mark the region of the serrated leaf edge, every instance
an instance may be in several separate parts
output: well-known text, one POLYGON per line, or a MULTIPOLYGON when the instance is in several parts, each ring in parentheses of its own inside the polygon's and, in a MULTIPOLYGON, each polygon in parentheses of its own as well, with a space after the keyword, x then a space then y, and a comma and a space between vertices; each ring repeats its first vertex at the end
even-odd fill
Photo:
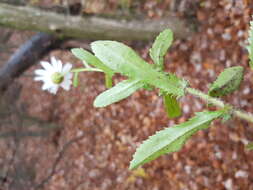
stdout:
MULTIPOLYGON (((151 156, 160 151, 161 151, 168 146, 169 146, 175 142, 182 137, 186 135, 187 137, 187 133, 189 133, 193 131, 189 131, 185 133, 180 134, 178 137, 171 141, 171 143, 163 143, 163 147, 161 147, 157 150, 150 153, 149 152, 149 156, 148 156, 137 164, 135 164, 136 160, 136 156, 141 152, 144 151, 141 149, 145 149, 145 146, 149 146, 150 142, 154 141, 159 139, 158 136, 162 136, 162 134, 166 135, 167 130, 171 129, 172 128, 179 127, 186 123, 190 123, 191 122, 195 119, 200 116, 205 116, 206 113, 213 113, 214 115, 209 119, 201 121, 201 123, 197 125, 196 123, 195 126, 198 130, 196 131, 200 130, 201 126, 205 125, 205 124, 209 123, 215 119, 219 117, 223 114, 223 110, 219 110, 221 111, 211 112, 207 112, 209 111, 203 112, 199 112, 195 114, 195 117, 193 117, 187 121, 187 122, 176 125, 172 127, 168 127, 162 130, 158 131, 153 135, 151 136, 140 145, 137 149, 135 153, 131 162, 130 161, 130 165, 129 169, 133 169, 149 161, 151 161, 154 159, 148 160, 151 156)), ((190 127, 193 128, 192 130, 194 130, 194 128, 195 127, 190 127)), ((184 144, 183 142, 182 145, 184 144)))

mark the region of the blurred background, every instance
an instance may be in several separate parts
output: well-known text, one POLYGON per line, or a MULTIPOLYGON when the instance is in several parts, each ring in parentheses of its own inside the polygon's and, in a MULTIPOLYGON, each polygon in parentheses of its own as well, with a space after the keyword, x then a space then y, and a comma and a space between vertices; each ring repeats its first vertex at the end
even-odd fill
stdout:
MULTIPOLYGON (((71 36, 62 38, 40 33, 34 28, 24 30, 19 26, 7 26, 4 16, 0 16, 0 76, 0 190, 28 190, 32 189, 53 190, 140 190, 224 190, 253 190, 253 153, 244 147, 253 140, 253 125, 235 118, 225 123, 215 122, 209 129, 199 132, 187 142, 181 151, 162 157, 134 171, 128 171, 129 163, 138 145, 156 131, 185 121, 197 112, 207 108, 206 103, 189 95, 180 100, 183 116, 176 119, 168 119, 164 110, 162 98, 158 96, 158 91, 150 91, 140 90, 125 100, 104 108, 94 108, 92 102, 98 94, 105 90, 103 74, 97 73, 80 73, 79 87, 66 91, 60 90, 55 96, 41 90, 42 83, 34 82, 34 70, 40 68, 39 61, 43 60, 48 61, 52 55, 77 67, 83 65, 68 51, 73 47, 82 47, 89 50, 90 41, 101 39, 103 32, 96 36, 80 38, 71 36), (23 47, 22 51, 18 48, 23 47)), ((11 10, 17 13, 16 20, 20 17, 15 8, 55 12, 67 18, 73 15, 86 18, 96 17, 119 20, 123 19, 127 22, 135 19, 141 24, 147 19, 157 22, 171 18, 178 20, 170 20, 175 32, 176 38, 166 57, 165 66, 167 70, 187 79, 193 87, 207 92, 208 86, 225 67, 241 65, 245 68, 244 80, 239 90, 223 99, 243 110, 253 112, 253 96, 251 96, 253 83, 253 74, 248 65, 248 54, 246 49, 249 25, 253 11, 253 3, 249 0, 0 0, 0 14, 4 12, 3 8, 7 3, 11 10)), ((156 28, 149 27, 153 32, 148 39, 142 40, 143 33, 131 40, 131 32, 128 39, 121 36, 118 40, 132 47, 146 60, 152 63, 148 53, 157 32, 156 28)), ((115 76, 114 83, 119 82, 123 77, 115 76)))

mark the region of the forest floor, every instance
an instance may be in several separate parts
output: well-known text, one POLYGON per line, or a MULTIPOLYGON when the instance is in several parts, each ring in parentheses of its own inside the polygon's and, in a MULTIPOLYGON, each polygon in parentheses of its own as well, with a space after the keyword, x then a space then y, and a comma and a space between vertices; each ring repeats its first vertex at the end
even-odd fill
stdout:
MULTIPOLYGON (((58 127, 51 131, 40 135, 24 135, 19 138, 0 138, 0 178, 3 171, 9 171, 10 180, 0 186, 0 190, 14 189, 23 190, 36 189, 53 190, 142 190, 253 190, 253 151, 246 150, 245 145, 253 140, 253 128, 251 124, 235 118, 225 123, 215 121, 210 128, 199 132, 190 139, 180 151, 169 155, 165 155, 135 171, 128 171, 129 164, 133 154, 140 143, 158 130, 174 124, 183 122, 193 116, 195 112, 201 111, 207 108, 206 104, 200 100, 189 95, 180 100, 183 112, 182 116, 174 120, 168 119, 163 108, 162 98, 156 92, 140 90, 125 100, 104 108, 94 108, 92 104, 96 96, 105 90, 103 75, 98 73, 81 73, 79 87, 66 92, 62 90, 55 96, 41 90, 41 84, 34 82, 31 76, 40 65, 35 65, 16 81, 22 85, 20 97, 15 104, 18 109, 24 110, 31 116, 47 122, 55 123, 58 127)), ((199 1, 195 0, 192 10, 198 21, 198 32, 184 40, 176 40, 166 56, 166 70, 172 72, 188 80, 192 87, 207 92, 208 86, 225 67, 242 65, 245 69, 245 77, 240 89, 231 96, 223 98, 228 102, 243 110, 253 112, 253 99, 251 95, 253 84, 253 74, 248 65, 248 56, 246 48, 249 24, 253 7, 253 3, 246 0, 207 0, 199 1)), ((171 1, 157 1, 147 0, 140 4, 136 8, 148 17, 156 19, 165 15, 169 9, 171 1)), ((146 60, 151 61, 148 51, 152 44, 153 38, 148 42, 124 42, 136 50, 146 60)), ((35 124, 21 124, 17 118, 20 114, 16 110, 9 126, 13 128, 18 125, 18 132, 35 131, 42 130, 35 124)), ((43 59, 48 61, 50 56, 55 56, 65 63, 69 62, 77 66, 82 65, 69 51, 55 51, 43 59)), ((187 6, 181 5, 175 14, 179 16, 184 16, 187 6)), ((10 40, 15 42, 20 35, 17 31, 10 40)), ((108 11, 109 3, 104 5, 99 12, 108 11)), ((7 125, 2 123, 0 130, 5 132, 7 125)), ((121 77, 115 77, 114 83, 120 82, 121 77)), ((96 8, 85 11, 96 13, 96 8)), ((30 32, 21 35, 31 36, 30 32)))

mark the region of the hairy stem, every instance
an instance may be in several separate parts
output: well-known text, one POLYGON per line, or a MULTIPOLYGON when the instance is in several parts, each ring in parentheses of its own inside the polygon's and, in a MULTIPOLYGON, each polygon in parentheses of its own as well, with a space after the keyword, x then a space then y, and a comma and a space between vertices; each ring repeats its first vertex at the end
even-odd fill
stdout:
POLYGON ((216 98, 214 98, 196 89, 190 88, 186 88, 186 91, 191 94, 196 96, 199 97, 207 102, 215 105, 221 108, 224 108, 225 104, 223 103, 224 102, 216 98))
MULTIPOLYGON (((207 102, 212 104, 218 107, 223 108, 227 105, 232 107, 232 106, 226 103, 225 103, 219 99, 212 97, 196 89, 190 88, 186 88, 186 92, 188 92, 188 93, 196 96, 206 101, 207 102)), ((250 113, 246 113, 246 112, 235 109, 233 109, 233 113, 235 116, 245 120, 249 122, 253 123, 253 115, 250 113)))

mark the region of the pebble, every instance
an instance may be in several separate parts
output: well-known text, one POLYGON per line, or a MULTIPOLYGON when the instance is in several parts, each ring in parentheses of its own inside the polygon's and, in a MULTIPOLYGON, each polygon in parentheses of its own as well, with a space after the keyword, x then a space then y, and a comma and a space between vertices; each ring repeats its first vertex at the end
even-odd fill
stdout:
POLYGON ((187 104, 183 106, 183 111, 186 115, 187 114, 191 111, 190 110, 189 104, 188 106, 187 104))
POLYGON ((227 190, 233 190, 233 182, 231 178, 227 179, 224 183, 223 181, 223 184, 226 189, 227 190))
POLYGON ((231 34, 227 33, 223 33, 225 34, 222 34, 222 38, 227 41, 231 40, 232 38, 231 34))
POLYGON ((242 93, 245 95, 246 95, 250 93, 250 89, 247 85, 246 89, 245 87, 242 93))
POLYGON ((242 170, 238 170, 235 174, 235 178, 247 178, 248 177, 248 173, 247 172, 242 170))

